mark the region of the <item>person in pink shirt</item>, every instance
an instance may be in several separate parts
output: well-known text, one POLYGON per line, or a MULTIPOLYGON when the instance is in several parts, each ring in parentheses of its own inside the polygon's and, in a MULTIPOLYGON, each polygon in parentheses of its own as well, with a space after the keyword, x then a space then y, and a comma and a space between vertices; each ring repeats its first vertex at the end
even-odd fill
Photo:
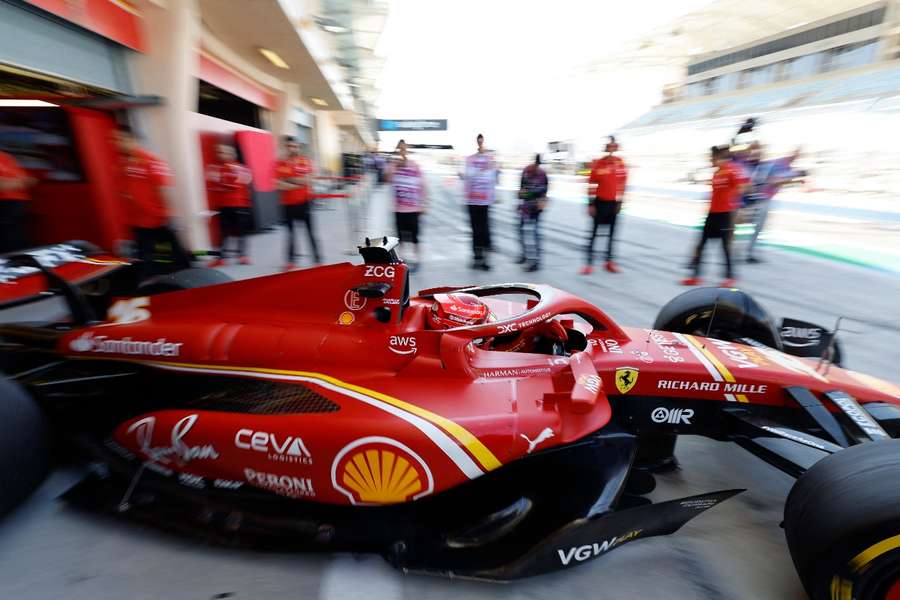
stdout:
POLYGON ((476 139, 478 146, 478 152, 466 158, 465 171, 463 176, 465 197, 468 208, 472 230, 473 262, 472 269, 491 270, 486 258, 486 252, 492 247, 489 214, 489 209, 495 200, 495 188, 498 176, 498 169, 493 157, 484 147, 484 137, 480 133, 476 139))
POLYGON ((400 159, 390 165, 386 174, 386 180, 393 186, 395 220, 400 242, 412 245, 414 261, 410 265, 410 270, 415 271, 418 267, 421 257, 419 246, 420 215, 426 211, 426 188, 423 174, 418 164, 408 158, 407 153, 407 146, 405 140, 399 140, 397 147, 400 159))

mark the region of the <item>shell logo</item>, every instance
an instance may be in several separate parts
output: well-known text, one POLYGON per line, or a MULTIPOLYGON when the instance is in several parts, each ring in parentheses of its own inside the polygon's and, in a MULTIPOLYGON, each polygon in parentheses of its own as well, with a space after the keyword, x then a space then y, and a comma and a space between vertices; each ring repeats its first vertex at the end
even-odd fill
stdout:
POLYGON ((335 488, 346 496, 353 505, 389 504, 399 503, 417 499, 432 493, 434 488, 432 473, 423 460, 407 446, 390 438, 372 436, 359 439, 345 446, 336 456, 332 465, 332 482, 335 488))

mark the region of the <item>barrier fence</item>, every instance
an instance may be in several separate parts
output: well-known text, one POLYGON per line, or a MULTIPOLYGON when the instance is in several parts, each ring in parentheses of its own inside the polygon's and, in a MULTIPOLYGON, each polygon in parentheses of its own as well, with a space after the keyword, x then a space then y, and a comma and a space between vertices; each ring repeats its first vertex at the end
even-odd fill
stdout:
POLYGON ((330 176, 314 176, 314 191, 313 195, 316 200, 335 200, 342 201, 346 215, 349 239, 349 246, 345 252, 349 255, 355 255, 357 251, 356 244, 361 241, 363 233, 366 229, 372 183, 372 174, 366 174, 348 177, 330 176))

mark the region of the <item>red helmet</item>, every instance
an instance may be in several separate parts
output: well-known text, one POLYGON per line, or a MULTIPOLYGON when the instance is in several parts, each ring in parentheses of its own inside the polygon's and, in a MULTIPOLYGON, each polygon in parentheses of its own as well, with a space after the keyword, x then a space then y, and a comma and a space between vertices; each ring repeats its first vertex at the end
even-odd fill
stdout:
POLYGON ((487 321, 490 312, 487 306, 477 296, 467 293, 440 293, 434 295, 434 301, 430 311, 427 316, 427 324, 432 329, 447 329, 464 326, 478 325, 487 321))

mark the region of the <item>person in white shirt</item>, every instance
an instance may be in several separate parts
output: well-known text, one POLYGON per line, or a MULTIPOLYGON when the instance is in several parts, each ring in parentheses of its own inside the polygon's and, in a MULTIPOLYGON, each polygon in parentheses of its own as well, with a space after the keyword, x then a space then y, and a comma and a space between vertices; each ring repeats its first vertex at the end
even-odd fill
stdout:
POLYGON ((420 264, 419 235, 420 215, 425 212, 427 195, 424 176, 418 164, 408 158, 407 153, 407 146, 405 140, 399 140, 397 148, 400 158, 389 166, 385 173, 386 180, 393 186, 395 220, 400 243, 412 244, 414 260, 410 264, 410 271, 415 272, 420 264))
POLYGON ((472 269, 491 270, 486 257, 487 250, 491 248, 491 239, 489 213, 489 209, 495 200, 495 187, 497 182, 498 170, 492 155, 484 149, 484 136, 479 134, 476 139, 478 146, 478 152, 466 158, 465 171, 463 176, 465 198, 468 208, 472 232, 473 260, 472 269))

